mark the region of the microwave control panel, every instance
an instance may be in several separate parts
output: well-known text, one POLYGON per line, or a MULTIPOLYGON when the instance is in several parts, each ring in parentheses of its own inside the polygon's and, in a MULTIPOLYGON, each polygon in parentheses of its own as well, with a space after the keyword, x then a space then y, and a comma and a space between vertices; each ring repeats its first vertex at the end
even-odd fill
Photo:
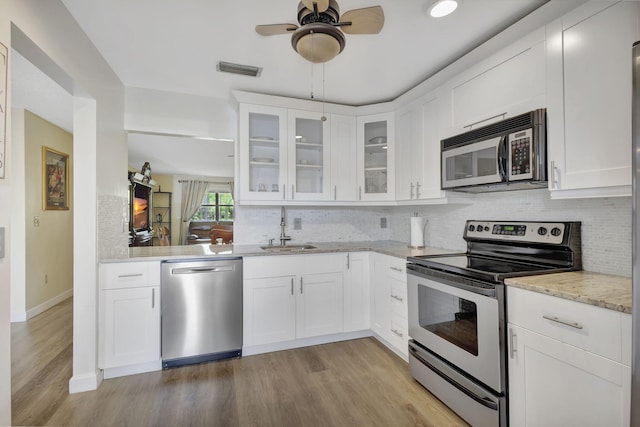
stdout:
POLYGON ((510 134, 508 139, 510 156, 510 179, 516 180, 532 178, 532 129, 528 129, 510 134))

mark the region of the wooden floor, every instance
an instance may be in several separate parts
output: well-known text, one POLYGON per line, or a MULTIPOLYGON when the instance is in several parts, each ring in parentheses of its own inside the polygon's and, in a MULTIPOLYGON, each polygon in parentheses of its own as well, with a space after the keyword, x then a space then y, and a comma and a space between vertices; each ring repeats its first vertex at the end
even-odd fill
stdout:
POLYGON ((68 381, 71 376, 72 352, 72 300, 70 299, 27 322, 12 324, 12 409, 14 425, 97 426, 347 426, 458 426, 467 425, 411 378, 407 364, 374 339, 369 338, 228 360, 103 381, 98 391, 68 395, 68 381))

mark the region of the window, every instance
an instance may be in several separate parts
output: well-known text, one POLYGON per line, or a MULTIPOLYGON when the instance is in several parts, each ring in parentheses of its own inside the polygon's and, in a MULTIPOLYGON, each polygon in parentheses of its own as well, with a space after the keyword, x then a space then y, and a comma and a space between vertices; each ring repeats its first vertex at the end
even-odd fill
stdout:
POLYGON ((205 196, 199 208, 191 219, 193 221, 233 221, 234 205, 232 193, 222 192, 208 191, 205 196))

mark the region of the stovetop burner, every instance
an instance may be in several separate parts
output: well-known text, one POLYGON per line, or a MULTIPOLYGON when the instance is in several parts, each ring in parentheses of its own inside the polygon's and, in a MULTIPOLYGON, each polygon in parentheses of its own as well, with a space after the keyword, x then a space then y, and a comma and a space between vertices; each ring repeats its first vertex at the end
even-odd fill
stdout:
POLYGON ((581 269, 580 222, 512 222, 467 221, 464 236, 468 248, 467 253, 416 256, 408 258, 409 268, 412 264, 428 269, 446 272, 466 277, 502 284, 505 278, 575 270, 581 269))

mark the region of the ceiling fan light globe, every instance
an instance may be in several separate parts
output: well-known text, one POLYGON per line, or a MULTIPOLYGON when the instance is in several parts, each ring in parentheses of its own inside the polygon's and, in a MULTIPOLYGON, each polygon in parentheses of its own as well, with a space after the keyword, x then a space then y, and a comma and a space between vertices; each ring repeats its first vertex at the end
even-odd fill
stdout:
POLYGON ((326 24, 317 23, 313 24, 308 24, 296 30, 292 36, 292 46, 297 53, 307 60, 313 63, 321 63, 329 61, 337 56, 344 48, 346 40, 343 33, 336 27, 326 24))
POLYGON ((436 0, 429 8, 429 13, 432 17, 437 18, 443 17, 448 15, 455 11, 458 6, 458 2, 455 0, 436 0))
POLYGON ((340 52, 340 44, 335 38, 327 34, 319 33, 312 33, 304 36, 297 42, 297 52, 305 59, 313 63, 321 63, 326 62, 336 57, 340 52))

